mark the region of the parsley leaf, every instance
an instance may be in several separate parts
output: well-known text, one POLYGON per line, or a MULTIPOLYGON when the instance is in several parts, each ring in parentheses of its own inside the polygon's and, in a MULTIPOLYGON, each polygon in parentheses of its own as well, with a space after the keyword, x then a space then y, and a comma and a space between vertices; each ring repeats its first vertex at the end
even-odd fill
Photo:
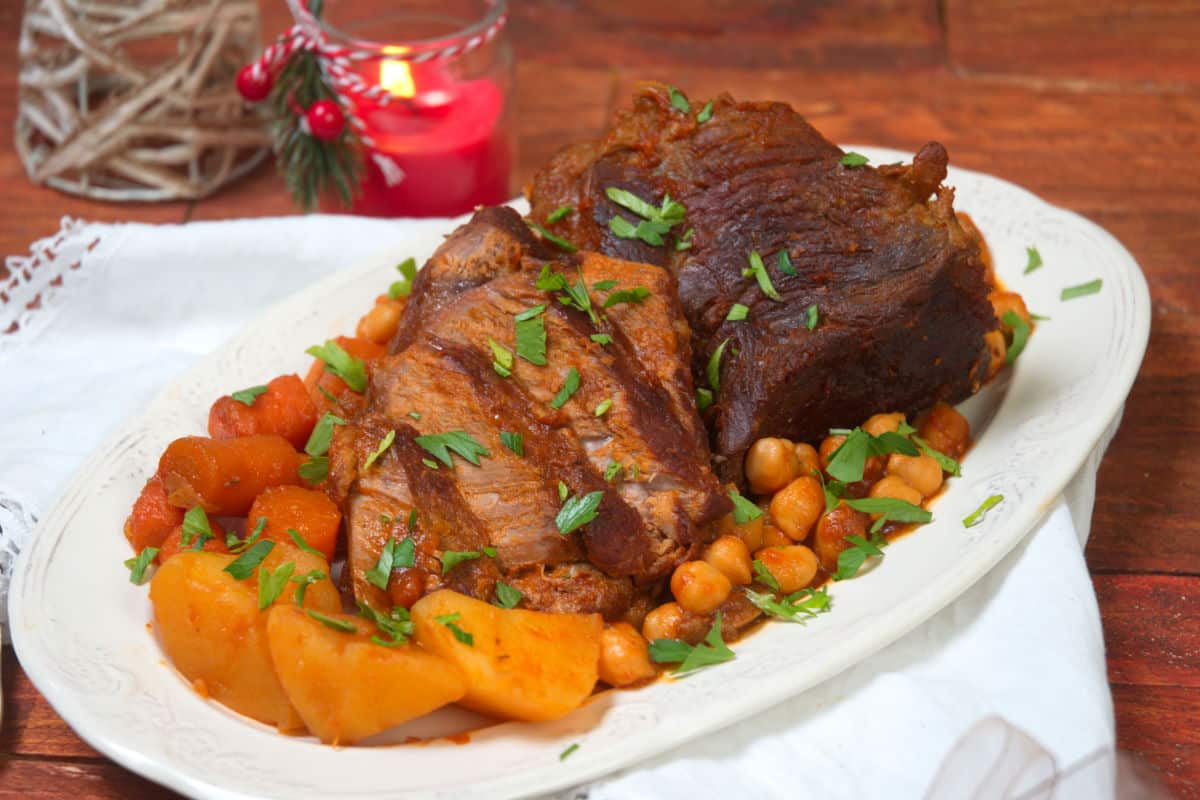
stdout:
POLYGON ((255 543, 261 536, 269 520, 264 516, 259 516, 254 527, 245 539, 239 541, 236 536, 232 531, 226 534, 226 544, 229 548, 231 553, 239 553, 243 552, 255 543))
POLYGON ((290 581, 298 584, 294 596, 296 606, 303 606, 307 588, 311 585, 327 578, 329 576, 323 571, 314 569, 303 575, 292 577, 290 581))
POLYGON ((235 400, 247 406, 253 406, 255 399, 267 391, 267 386, 263 385, 260 385, 233 392, 230 396, 235 400))
POLYGON ((443 552, 441 557, 442 567, 442 574, 444 575, 461 563, 471 560, 479 559, 482 554, 478 551, 458 551, 448 550, 443 552))
POLYGON ((610 460, 603 475, 606 482, 611 482, 621 471, 621 464, 615 460, 610 460))
POLYGON ((607 398, 598 403, 593 412, 595 417, 603 417, 612 407, 614 401, 610 398, 607 398))
POLYGON ((793 264, 787 250, 781 250, 777 258, 778 268, 781 273, 788 276, 796 276, 798 273, 793 264))
POLYGON ((743 496, 735 489, 729 489, 729 496, 734 503, 733 516, 735 523, 740 524, 744 524, 762 516, 763 512, 760 508, 748 499, 743 496))
POLYGON ((651 294, 650 290, 643 286, 637 286, 632 289, 615 291, 609 295, 603 304, 603 308, 609 308, 615 305, 624 303, 633 304, 639 304, 647 297, 651 294))
POLYGON ((310 484, 315 484, 323 482, 328 477, 329 467, 329 461, 327 456, 317 456, 310 459, 298 468, 298 474, 301 479, 310 484))
POLYGON ((1010 310, 1004 313, 1002 321, 1012 329, 1012 341, 1007 350, 1005 360, 1005 364, 1012 364, 1023 351, 1029 338, 1031 330, 1029 324, 1014 311, 1010 310))
POLYGON ((702 412, 712 405, 714 401, 713 392, 706 388, 701 387, 696 389, 695 395, 696 397, 696 403, 698 411, 702 412))
POLYGON ((552 211, 546 218, 546 224, 554 224, 569 216, 576 209, 571 205, 561 205, 552 211))
POLYGON ((443 625, 449 629, 457 640, 462 643, 473 647, 473 634, 462 629, 456 623, 461 617, 461 613, 456 612, 450 614, 435 616, 435 622, 443 625))
POLYGON ((882 528, 888 521, 926 523, 932 521, 932 513, 922 507, 899 499, 884 497, 849 498, 842 501, 849 507, 865 513, 882 515, 875 523, 871 529, 873 533, 882 528))
POLYGON ((207 515, 202 507, 196 505, 185 513, 182 524, 181 544, 184 549, 190 548, 198 550, 202 548, 203 544, 214 537, 207 515))
POLYGON ((840 160, 841 165, 851 168, 861 167, 869 163, 869 159, 865 156, 856 152, 850 151, 843 155, 840 160))
POLYGON ((777 592, 781 590, 777 580, 762 561, 758 559, 754 559, 752 563, 753 572, 756 578, 759 582, 777 592))
POLYGON ((322 456, 327 453, 331 443, 334 426, 347 424, 346 420, 336 415, 326 412, 316 423, 305 446, 304 451, 311 456, 322 456))
POLYGON ((516 607, 523 597, 523 592, 502 581, 497 580, 495 584, 496 605, 502 608, 509 609, 516 607))
POLYGON ((560 480, 557 485, 557 490, 560 503, 565 501, 570 494, 569 488, 566 483, 560 480))
POLYGON ((502 445, 518 456, 523 457, 525 453, 523 442, 523 435, 518 432, 501 431, 499 435, 502 445))
POLYGON ((579 749, 580 745, 577 743, 573 743, 562 751, 559 756, 560 762, 566 760, 571 755, 579 749))
POLYGON ((720 387, 720 366, 723 355, 730 339, 726 337, 711 355, 707 363, 705 372, 709 385, 714 392, 719 391, 720 387))
POLYGON ((846 580, 855 577, 869 556, 883 556, 882 546, 887 543, 882 536, 874 533, 869 541, 859 536, 846 536, 846 540, 851 542, 853 546, 842 551, 838 557, 838 568, 832 577, 836 581, 846 580))
POLYGON ((386 634, 387 640, 376 635, 370 638, 373 643, 386 647, 395 647, 405 644, 414 633, 415 628, 408 609, 398 606, 393 607, 389 613, 385 614, 360 601, 359 606, 360 616, 371 621, 381 633, 386 634))
POLYGON ((146 569, 153 561, 160 551, 160 549, 155 547, 145 547, 139 552, 137 556, 126 560, 124 564, 130 571, 129 581, 136 585, 140 585, 144 582, 146 569))
POLYGON ((724 642, 721 634, 722 616, 719 611, 711 628, 701 644, 693 646, 681 641, 672 639, 659 639, 650 643, 649 652, 651 659, 657 663, 680 663, 672 672, 681 677, 693 673, 705 667, 726 662, 735 658, 735 654, 724 642))
POLYGON ((365 363, 360 359, 353 357, 334 340, 327 340, 323 345, 308 347, 305 352, 324 362, 325 370, 342 379, 350 389, 358 393, 365 391, 367 382, 365 363))
POLYGON ((473 465, 479 466, 479 456, 491 456, 491 452, 469 434, 461 430, 457 430, 439 434, 432 434, 415 437, 414 441, 420 446, 448 467, 453 467, 451 452, 455 453, 473 465))
POLYGON ((392 572, 396 568, 412 567, 415 562, 415 544, 409 536, 399 542, 392 536, 384 545, 375 566, 364 572, 364 578, 370 583, 383 591, 387 590, 392 572))
POLYGON ((550 406, 556 409, 562 408, 565 404, 575 393, 579 389, 580 383, 580 372, 573 366, 570 367, 563 385, 555 396, 550 402, 550 406))
POLYGON ((599 291, 608 291, 614 288, 618 285, 618 281, 611 279, 598 281, 592 284, 592 289, 599 291))
POLYGON ((541 235, 545 239, 566 252, 575 252, 579 249, 567 240, 552 233, 535 221, 530 220, 526 220, 527 224, 541 235))
POLYGON ((362 467, 364 472, 368 469, 391 447, 394 442, 396 434, 395 429, 388 431, 382 438, 374 451, 369 454, 362 467))
POLYGON ((683 251, 691 249, 693 245, 692 239, 695 233, 694 228, 689 228, 681 237, 677 237, 675 248, 676 251, 683 251))
POLYGON ((493 355, 493 369, 502 377, 510 377, 514 364, 514 357, 513 352, 504 345, 489 337, 488 343, 493 355))
POLYGON ((547 365, 546 350, 546 334, 544 320, 541 316, 547 306, 540 304, 515 316, 515 331, 516 355, 535 365, 542 366, 547 365))
POLYGON ((549 265, 545 265, 540 272, 536 281, 536 288, 542 291, 561 291, 565 293, 558 296, 559 302, 568 307, 572 307, 587 313, 593 325, 599 325, 599 318, 592 306, 586 285, 582 277, 578 278, 575 284, 570 284, 563 274, 552 271, 549 265))
POLYGON ((939 464, 943 471, 955 476, 961 476, 961 468, 959 462, 934 449, 923 439, 915 435, 910 438, 923 453, 935 459, 939 464))
POLYGON ((741 321, 747 319, 749 311, 748 307, 739 303, 734 303, 731 307, 726 317, 726 321, 741 321))
POLYGON ((611 335, 606 333, 596 333, 589 336, 592 341, 602 345, 611 344, 613 340, 611 335))
POLYGON ((1043 260, 1037 248, 1033 246, 1026 247, 1027 255, 1027 264, 1022 274, 1028 274, 1043 266, 1043 260))
MULTIPOLYGON (((683 221, 686 211, 685 207, 670 198, 669 194, 665 195, 661 205, 657 208, 629 191, 615 187, 606 187, 606 196, 614 203, 642 217, 636 226, 618 214, 613 216, 609 222, 610 231, 620 238, 632 239, 636 238, 652 246, 661 246, 663 242, 662 236, 668 233, 670 229, 683 221)), ((686 234, 680 241, 686 241, 691 238, 686 234)))
POLYGON ((311 618, 336 631, 347 633, 357 633, 357 627, 351 622, 326 615, 311 609, 305 609, 305 613, 311 618))
POLYGON ((982 502, 976 510, 962 520, 965 528, 970 528, 981 523, 984 517, 989 510, 1004 500, 1004 495, 992 495, 982 502))
POLYGON ((885 432, 876 438, 860 428, 851 430, 842 444, 832 455, 826 470, 829 475, 845 483, 852 483, 862 480, 867 458, 873 455, 879 456, 897 453, 909 456, 916 456, 920 454, 918 448, 905 437, 895 432, 885 432))
POLYGON ((697 115, 696 119, 698 124, 703 124, 710 120, 713 114, 713 103, 710 99, 697 115))
POLYGON ((747 589, 744 594, 750 602, 765 613, 777 618, 793 622, 802 622, 830 609, 831 599, 825 589, 804 589, 778 600, 772 596, 747 589))
POLYGON ((685 114, 689 113, 691 109, 690 103, 685 95, 674 87, 670 87, 669 93, 670 103, 673 108, 685 114))
POLYGON ((805 326, 810 331, 814 330, 817 326, 819 321, 819 312, 816 304, 811 304, 806 310, 805 326))
POLYGON ((320 551, 310 546, 297 529, 288 528, 287 533, 292 540, 299 549, 312 555, 318 556, 324 559, 325 555, 320 551))
POLYGON ((595 519, 598 514, 598 509, 604 493, 600 491, 594 491, 581 497, 575 496, 567 499, 556 516, 555 523, 560 533, 566 535, 595 519))
POLYGON ((294 572, 296 567, 295 563, 289 561, 279 566, 273 571, 265 567, 259 570, 258 577, 258 609, 262 611, 269 607, 280 596, 294 572))
POLYGON ((432 459, 428 458, 423 458, 421 463, 428 468, 434 470, 438 470, 439 468, 438 463, 432 459))
POLYGON ((223 569, 239 581, 249 577, 274 547, 274 541, 264 540, 256 543, 240 556, 223 569))
POLYGON ((1096 279, 1087 283, 1075 286, 1064 288, 1061 293, 1061 300, 1065 301, 1098 293, 1102 287, 1102 279, 1096 279))
POLYGON ((410 256, 395 267, 402 274, 402 279, 394 282, 389 287, 388 294, 391 299, 410 296, 412 288, 412 283, 415 278, 417 270, 415 259, 410 256))
POLYGON ((782 298, 776 290, 766 269, 763 260, 757 251, 752 251, 748 257, 749 268, 743 270, 743 275, 747 277, 753 276, 764 294, 774 301, 781 302, 782 298))

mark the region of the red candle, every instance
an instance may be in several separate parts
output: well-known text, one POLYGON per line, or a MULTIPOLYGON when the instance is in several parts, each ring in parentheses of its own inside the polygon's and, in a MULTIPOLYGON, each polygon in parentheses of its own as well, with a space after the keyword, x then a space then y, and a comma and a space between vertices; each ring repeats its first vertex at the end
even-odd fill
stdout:
POLYGON ((366 152, 364 181, 353 208, 354 213, 382 217, 413 216, 451 216, 464 213, 479 205, 506 203, 510 196, 511 151, 505 119, 505 95, 503 89, 487 77, 457 82, 438 61, 416 64, 402 59, 365 62, 363 77, 380 84, 392 94, 389 102, 382 104, 363 101, 355 107, 374 146, 366 152))

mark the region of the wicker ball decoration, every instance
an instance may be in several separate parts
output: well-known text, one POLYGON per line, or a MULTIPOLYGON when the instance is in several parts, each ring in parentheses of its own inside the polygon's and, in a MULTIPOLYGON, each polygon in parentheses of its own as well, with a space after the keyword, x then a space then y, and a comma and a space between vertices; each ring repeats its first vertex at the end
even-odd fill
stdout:
POLYGON ((255 55, 259 45, 258 7, 255 0, 27 0, 18 51, 20 63, 16 148, 31 180, 70 193, 106 200, 135 201, 201 198, 252 169, 269 153, 270 138, 261 118, 249 110, 234 86, 238 69, 255 55))

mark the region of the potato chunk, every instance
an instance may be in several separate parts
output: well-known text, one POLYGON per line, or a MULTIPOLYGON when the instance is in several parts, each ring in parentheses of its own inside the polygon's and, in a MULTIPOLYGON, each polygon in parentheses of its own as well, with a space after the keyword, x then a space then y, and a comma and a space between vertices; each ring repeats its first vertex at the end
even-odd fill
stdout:
POLYGON ((389 648, 369 640, 377 632, 369 621, 346 615, 328 615, 339 624, 354 627, 354 632, 338 630, 293 606, 279 605, 270 611, 267 628, 270 649, 283 689, 310 731, 326 743, 349 744, 421 716, 463 697, 466 688, 461 673, 454 664, 411 643, 389 648))
POLYGON ((426 595, 411 608, 418 644, 456 663, 466 677, 466 694, 460 704, 472 709, 508 718, 526 720, 547 720, 561 717, 577 707, 590 695, 597 680, 602 622, 599 614, 554 614, 518 609, 505 610, 446 589, 426 595), (470 638, 470 645, 460 640, 470 638))
MULTIPOLYGON (((304 723, 289 701, 275 673, 268 646, 266 626, 267 613, 258 611, 258 572, 240 581, 224 570, 236 556, 188 550, 173 557, 159 568, 149 586, 155 624, 164 651, 176 667, 198 690, 238 712, 288 732, 304 730, 304 723)), ((328 574, 328 567, 322 559, 278 544, 262 563, 271 569, 290 560, 296 563, 296 576, 317 568, 328 574)), ((307 587, 304 606, 324 612, 338 612, 341 607, 336 589, 327 578, 307 587)), ((294 604, 294 583, 289 583, 275 603, 294 604)))

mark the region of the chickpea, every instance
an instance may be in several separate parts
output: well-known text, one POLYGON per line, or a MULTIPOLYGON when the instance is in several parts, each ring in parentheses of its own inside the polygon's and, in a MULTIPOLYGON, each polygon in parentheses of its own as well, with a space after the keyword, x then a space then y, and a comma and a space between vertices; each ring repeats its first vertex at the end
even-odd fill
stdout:
POLYGON ((778 438, 763 438, 757 440, 751 447, 746 456, 744 468, 749 487, 752 492, 759 495, 771 494, 781 489, 800 473, 801 465, 793 444, 789 440, 778 438))
POLYGON ((832 573, 836 571, 839 554, 852 544, 845 539, 850 536, 866 536, 868 518, 866 514, 853 509, 841 502, 830 512, 822 516, 817 525, 813 540, 813 548, 818 556, 821 568, 827 572, 832 573))
MULTIPOLYGON (((901 500, 916 505, 920 505, 922 498, 921 493, 909 485, 902 478, 890 475, 881 479, 872 486, 868 496, 872 498, 889 498, 901 500)), ((874 520, 882 516, 882 513, 875 513, 870 516, 874 520)))
POLYGON ((989 295, 989 299, 992 305, 996 318, 1001 321, 1001 327, 1006 332, 1011 332, 1010 328, 1003 320, 1003 316, 1009 311, 1013 311, 1028 325, 1032 325, 1032 318, 1020 294, 1012 292, 993 291, 989 295))
POLYGON ((367 312, 360 320, 356 329, 357 336, 379 344, 386 344, 395 334, 398 328, 404 304, 398 301, 394 301, 385 297, 367 312))
POLYGON ((749 549, 743 540, 733 535, 724 535, 712 542, 705 551, 704 560, 722 573, 731 583, 739 585, 749 584, 751 580, 751 558, 749 549))
POLYGON ((794 541, 803 541, 824 510, 825 504, 824 493, 820 482, 814 477, 801 477, 795 479, 775 494, 770 503, 770 513, 776 525, 781 529, 794 541))
POLYGON ((924 497, 933 496, 943 484, 943 472, 938 462, 932 457, 924 454, 914 457, 896 453, 889 456, 887 467, 888 475, 900 478, 924 497))
POLYGON ((599 678, 613 687, 627 686, 652 677, 657 673, 649 658, 647 641, 631 624, 620 622, 607 627, 602 633, 599 666, 599 678))
POLYGON ((762 540, 760 546, 753 552, 757 552, 766 547, 780 547, 792 545, 792 540, 786 533, 776 526, 768 523, 764 525, 762 540))
POLYGON ((689 561, 678 566, 673 573, 670 582, 671 591, 679 604, 684 610, 700 615, 705 615, 714 611, 727 599, 732 589, 731 581, 714 566, 705 561, 689 561))
POLYGON ((805 443, 797 443, 795 446, 795 451, 801 466, 799 475, 814 475, 821 469, 821 462, 820 457, 816 449, 812 445, 805 443))
POLYGON ((988 377, 997 374, 1006 363, 1007 345, 1003 333, 999 330, 993 330, 985 334, 984 339, 989 351, 988 377))
POLYGON ((719 536, 732 535, 742 540, 749 551, 753 552, 762 546, 763 532, 763 526, 765 522, 765 514, 745 523, 736 523, 731 513, 720 519, 716 527, 719 536))
POLYGON ((902 422, 906 421, 904 414, 898 412, 890 413, 876 414, 869 418, 862 426, 864 431, 874 436, 879 436, 887 432, 896 432, 902 422))
POLYGON ((956 460, 961 458, 968 445, 970 432, 967 420, 952 407, 943 403, 938 403, 928 411, 918 428, 918 434, 934 449, 956 460))
POLYGON ((812 550, 802 545, 789 545, 791 546, 765 548, 757 553, 758 558, 779 584, 780 592, 791 593, 807 587, 816 575, 818 567, 818 558, 812 550))
POLYGON ((676 602, 669 602, 656 607, 647 614, 642 625, 642 634, 647 641, 654 641, 660 639, 678 638, 683 624, 685 613, 682 607, 676 602))
POLYGON ((823 440, 819 448, 819 456, 820 464, 823 469, 828 467, 829 462, 833 455, 844 442, 847 437, 840 435, 830 435, 823 440))

